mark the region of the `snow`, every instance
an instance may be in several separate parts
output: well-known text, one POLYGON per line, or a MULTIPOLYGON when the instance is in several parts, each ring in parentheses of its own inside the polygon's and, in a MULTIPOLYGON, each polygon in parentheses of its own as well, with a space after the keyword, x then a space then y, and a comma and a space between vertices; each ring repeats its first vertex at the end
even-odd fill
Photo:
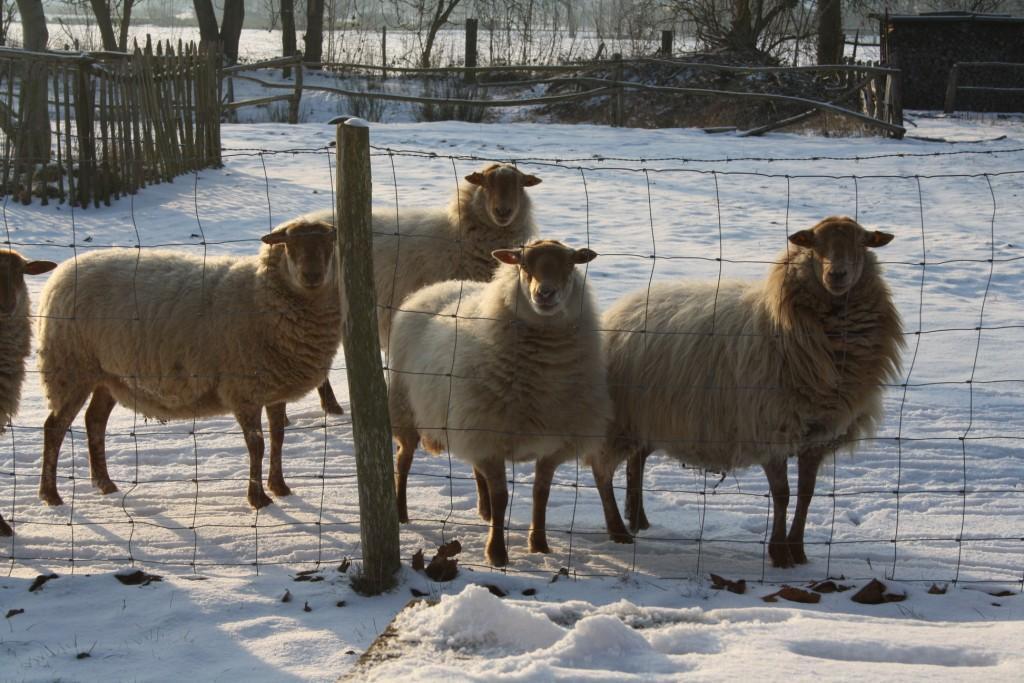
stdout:
MULTIPOLYGON (((339 564, 361 556, 350 417, 323 417, 314 394, 290 407, 283 468, 295 494, 256 514, 245 505, 246 455, 240 431, 231 417, 159 424, 118 407, 110 418, 108 466, 122 493, 102 497, 89 484, 82 413, 61 453, 57 483, 68 505, 47 509, 35 496, 46 407, 32 363, 16 421, 0 444, 0 512, 17 529, 14 539, 0 539, 0 612, 26 610, 7 619, 0 640, 4 676, 19 679, 163 679, 332 680, 345 673, 417 590, 440 603, 404 612, 397 623, 402 656, 368 669, 366 677, 481 680, 499 674, 519 680, 762 677, 1016 679, 1021 668, 1021 596, 990 596, 991 590, 1022 590, 1024 498, 1024 391, 1020 363, 1024 227, 1024 126, 1019 116, 969 120, 915 114, 911 134, 949 139, 957 144, 775 134, 753 140, 691 131, 532 124, 371 123, 375 206, 436 205, 480 162, 466 157, 512 158, 544 181, 531 191, 543 234, 599 251, 587 274, 602 306, 649 282, 680 277, 760 277, 789 234, 833 213, 850 213, 870 228, 893 231, 898 238, 879 253, 910 337, 903 382, 885 392, 886 419, 877 438, 824 467, 807 525, 809 565, 788 570, 770 568, 763 557, 769 506, 763 473, 745 470, 721 481, 654 456, 644 483, 651 527, 632 547, 610 543, 588 468, 571 463, 557 470, 548 513, 550 556, 526 553, 533 468, 519 465, 512 474, 508 572, 493 571, 482 561, 486 531, 475 514, 475 485, 467 465, 418 453, 408 491, 411 523, 402 528, 402 557, 458 537, 463 546, 458 580, 441 585, 407 569, 397 590, 376 599, 356 596, 339 564), (824 595, 818 605, 760 602, 782 583, 798 586, 840 574, 853 586, 878 577, 906 601, 874 606, 854 604, 846 593, 824 595), (122 586, 111 574, 132 565, 164 577, 146 586, 122 586), (747 596, 712 590, 706 580, 709 572, 749 581, 747 596), (31 578, 52 571, 60 576, 29 594, 31 578), (493 583, 510 595, 499 600, 472 583, 493 583), (321 581, 293 581, 298 570, 320 569, 321 581), (949 584, 946 595, 927 595, 931 583, 949 584)), ((15 247, 36 258, 63 260, 93 249, 120 246, 241 254, 256 251, 258 237, 282 219, 332 205, 333 126, 246 124, 224 126, 225 166, 155 186, 96 210, 3 204, 3 225, 15 247)), ((330 377, 347 408, 344 361, 339 353, 330 377)), ((323 122, 334 113, 326 103, 310 115, 323 122)), ((29 282, 36 303, 45 277, 29 282)))

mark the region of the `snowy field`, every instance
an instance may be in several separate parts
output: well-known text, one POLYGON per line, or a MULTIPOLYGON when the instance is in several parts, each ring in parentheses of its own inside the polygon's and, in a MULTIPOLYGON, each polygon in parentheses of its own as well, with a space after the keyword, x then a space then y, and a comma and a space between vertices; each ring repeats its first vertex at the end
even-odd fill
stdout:
MULTIPOLYGON (((401 123, 372 126, 373 158, 375 205, 384 208, 446 202, 460 178, 483 163, 446 155, 513 159, 544 182, 531 190, 542 235, 599 252, 587 274, 602 307, 649 282, 678 278, 761 277, 789 234, 839 212, 897 236, 880 254, 909 335, 901 383, 885 392, 886 419, 876 440, 824 467, 808 522, 809 564, 789 571, 771 568, 764 555, 770 504, 763 474, 752 469, 723 479, 652 457, 645 482, 650 528, 630 547, 607 541, 598 497, 587 468, 566 464, 557 471, 548 514, 550 556, 526 553, 533 468, 515 467, 507 571, 494 571, 482 561, 486 530, 477 519, 470 467, 420 453, 409 481, 410 524, 402 528, 403 577, 396 591, 375 599, 356 596, 338 564, 361 558, 350 418, 324 418, 314 394, 290 407, 283 468, 295 494, 256 514, 245 503, 247 460, 239 427, 229 418, 159 424, 118 407, 111 417, 107 446, 111 474, 122 492, 104 498, 90 487, 81 414, 62 450, 57 482, 67 505, 48 509, 36 497, 45 408, 35 373, 29 373, 18 418, 0 444, 0 512, 17 529, 14 539, 0 539, 0 613, 15 610, 0 631, 1 678, 18 680, 99 679, 332 680, 345 673, 417 590, 442 601, 438 608, 417 607, 401 615, 393 642, 404 655, 361 676, 485 680, 500 672, 517 680, 760 677, 1020 679, 1024 569, 1024 376, 1018 354, 1024 339, 1024 126, 1019 118, 973 121, 919 117, 911 133, 953 141, 830 139, 777 134, 753 140, 689 131, 525 124, 401 123), (802 587, 828 576, 859 588, 874 577, 907 600, 872 607, 851 602, 851 592, 826 594, 817 605, 760 601, 783 583, 802 587), (441 585, 407 568, 410 555, 455 537, 464 545, 458 579, 441 585), (121 586, 112 573, 131 566, 164 576, 148 586, 121 586), (709 573, 749 582, 745 596, 712 589, 709 573), (32 578, 51 571, 60 576, 30 594, 32 578), (471 583, 492 583, 510 595, 501 600, 471 583), (944 596, 926 593, 934 581, 949 588, 944 596)), ((9 240, 33 258, 63 259, 114 246, 248 255, 271 226, 301 212, 331 206, 331 126, 255 124, 224 126, 225 166, 153 187, 101 209, 3 205, 9 240)), ((339 353, 330 376, 347 408, 344 360, 339 353)), ((45 278, 35 278, 29 287, 36 302, 45 278)))

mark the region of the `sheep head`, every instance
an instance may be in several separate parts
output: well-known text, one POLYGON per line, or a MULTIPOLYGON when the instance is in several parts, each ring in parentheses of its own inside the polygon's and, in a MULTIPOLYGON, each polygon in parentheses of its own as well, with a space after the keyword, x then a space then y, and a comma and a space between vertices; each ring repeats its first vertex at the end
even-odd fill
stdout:
POLYGON ((310 221, 300 218, 283 225, 261 238, 264 243, 272 246, 282 245, 285 252, 284 265, 293 287, 298 291, 316 292, 329 285, 333 286, 336 230, 331 224, 321 221, 310 221))
POLYGON ((536 240, 520 249, 502 249, 493 251, 492 255, 501 263, 519 266, 519 290, 529 303, 533 311, 542 316, 553 316, 561 312, 571 299, 575 284, 574 271, 576 265, 586 263, 596 258, 597 253, 589 249, 574 249, 554 240, 536 240))
POLYGON ((0 251, 0 316, 9 317, 15 313, 26 292, 24 284, 24 276, 45 273, 56 268, 56 263, 49 261, 28 261, 15 251, 0 251))
POLYGON ((850 291, 859 281, 863 272, 867 248, 877 248, 887 245, 895 236, 884 232, 866 230, 850 217, 833 216, 824 219, 812 228, 799 231, 789 236, 789 241, 795 245, 811 252, 814 274, 826 291, 833 296, 841 296, 850 291))
POLYGON ((537 176, 525 174, 510 164, 492 164, 484 169, 470 174, 464 180, 482 189, 485 196, 484 204, 489 218, 499 227, 504 227, 513 223, 519 215, 525 202, 524 188, 534 186, 542 182, 537 176))

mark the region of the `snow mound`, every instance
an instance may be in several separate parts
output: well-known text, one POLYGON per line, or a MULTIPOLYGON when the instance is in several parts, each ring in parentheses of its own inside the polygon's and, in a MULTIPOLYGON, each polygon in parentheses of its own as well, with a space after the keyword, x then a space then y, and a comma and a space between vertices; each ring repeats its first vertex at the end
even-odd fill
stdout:
POLYGON ((639 633, 614 616, 603 614, 584 617, 556 644, 544 651, 536 653, 538 658, 549 661, 555 666, 568 669, 596 669, 608 671, 635 672, 657 672, 680 671, 680 664, 670 662, 665 656, 653 649, 648 641, 639 633))
POLYGON ((469 585, 460 594, 442 596, 439 604, 412 610, 395 624, 402 641, 428 642, 435 645, 458 649, 498 648, 507 653, 522 653, 552 646, 562 638, 566 630, 553 623, 545 616, 530 609, 503 601, 481 586, 469 585))

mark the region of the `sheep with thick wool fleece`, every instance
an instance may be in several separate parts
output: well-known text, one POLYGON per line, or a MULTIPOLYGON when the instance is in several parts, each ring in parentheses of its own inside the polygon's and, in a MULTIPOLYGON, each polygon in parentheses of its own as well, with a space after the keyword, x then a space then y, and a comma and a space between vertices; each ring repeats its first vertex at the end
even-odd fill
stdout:
POLYGON ((871 248, 882 247, 892 239, 891 234, 866 230, 850 218, 832 217, 790 236, 793 252, 782 253, 763 281, 682 282, 662 284, 624 296, 604 314, 609 386, 616 412, 605 449, 613 452, 596 461, 609 469, 596 474, 610 534, 617 540, 628 540, 610 485, 615 463, 628 459, 626 508, 633 532, 648 526, 641 499, 644 459, 658 449, 687 464, 723 472, 758 464, 765 468, 774 504, 774 524, 768 552, 776 567, 804 563, 803 530, 820 462, 838 448, 853 448, 859 440, 871 436, 882 415, 883 386, 898 376, 904 343, 900 319, 871 248), (787 458, 798 455, 798 501, 790 534, 785 533, 789 495, 787 458))
POLYGON ((163 419, 187 419, 233 413, 242 429, 250 458, 248 501, 256 509, 272 503, 262 487, 263 438, 261 412, 266 406, 271 437, 269 489, 279 497, 290 494, 281 470, 285 402, 297 399, 323 381, 340 338, 341 318, 335 259, 335 229, 331 225, 300 220, 285 223, 264 237, 259 255, 204 257, 181 252, 115 249, 91 253, 63 263, 46 284, 40 305, 39 368, 51 412, 46 421, 40 497, 51 506, 62 503, 56 484, 57 457, 65 432, 91 393, 91 401, 85 416, 92 481, 105 495, 118 489, 108 476, 105 457, 105 428, 110 413, 116 402, 147 416, 163 419))
MULTIPOLYGON (((405 298, 423 287, 448 280, 489 281, 498 265, 490 253, 497 249, 522 246, 536 236, 531 200, 524 189, 540 184, 540 178, 522 172, 510 164, 494 163, 468 175, 458 186, 456 194, 446 206, 439 208, 376 209, 372 211, 374 281, 378 308, 377 317, 381 349, 388 351, 392 317, 405 298)), ((322 406, 328 413, 343 414, 328 381, 319 390, 322 406)), ((334 222, 333 209, 307 214, 307 220, 334 222)))
POLYGON ((400 520, 407 521, 406 480, 418 440, 434 453, 444 450, 473 466, 478 489, 478 512, 490 525, 486 554, 489 561, 499 567, 508 561, 502 530, 507 499, 505 462, 536 461, 532 523, 529 538, 531 552, 548 552, 545 527, 546 504, 555 467, 565 461, 599 451, 612 409, 606 388, 603 352, 593 298, 577 265, 597 257, 590 249, 574 250, 556 241, 541 240, 520 249, 495 250, 494 257, 509 265, 500 266, 489 283, 452 281, 431 285, 408 298, 395 316, 389 372, 389 404, 393 434, 398 445, 396 481, 400 520))
MULTIPOLYGON (((25 374, 25 361, 31 351, 31 326, 30 317, 31 309, 28 291, 24 276, 46 273, 58 265, 49 261, 30 261, 14 250, 0 250, 0 434, 4 433, 9 423, 17 413, 25 374)), ((13 530, 0 514, 0 536, 12 536, 13 530)))

